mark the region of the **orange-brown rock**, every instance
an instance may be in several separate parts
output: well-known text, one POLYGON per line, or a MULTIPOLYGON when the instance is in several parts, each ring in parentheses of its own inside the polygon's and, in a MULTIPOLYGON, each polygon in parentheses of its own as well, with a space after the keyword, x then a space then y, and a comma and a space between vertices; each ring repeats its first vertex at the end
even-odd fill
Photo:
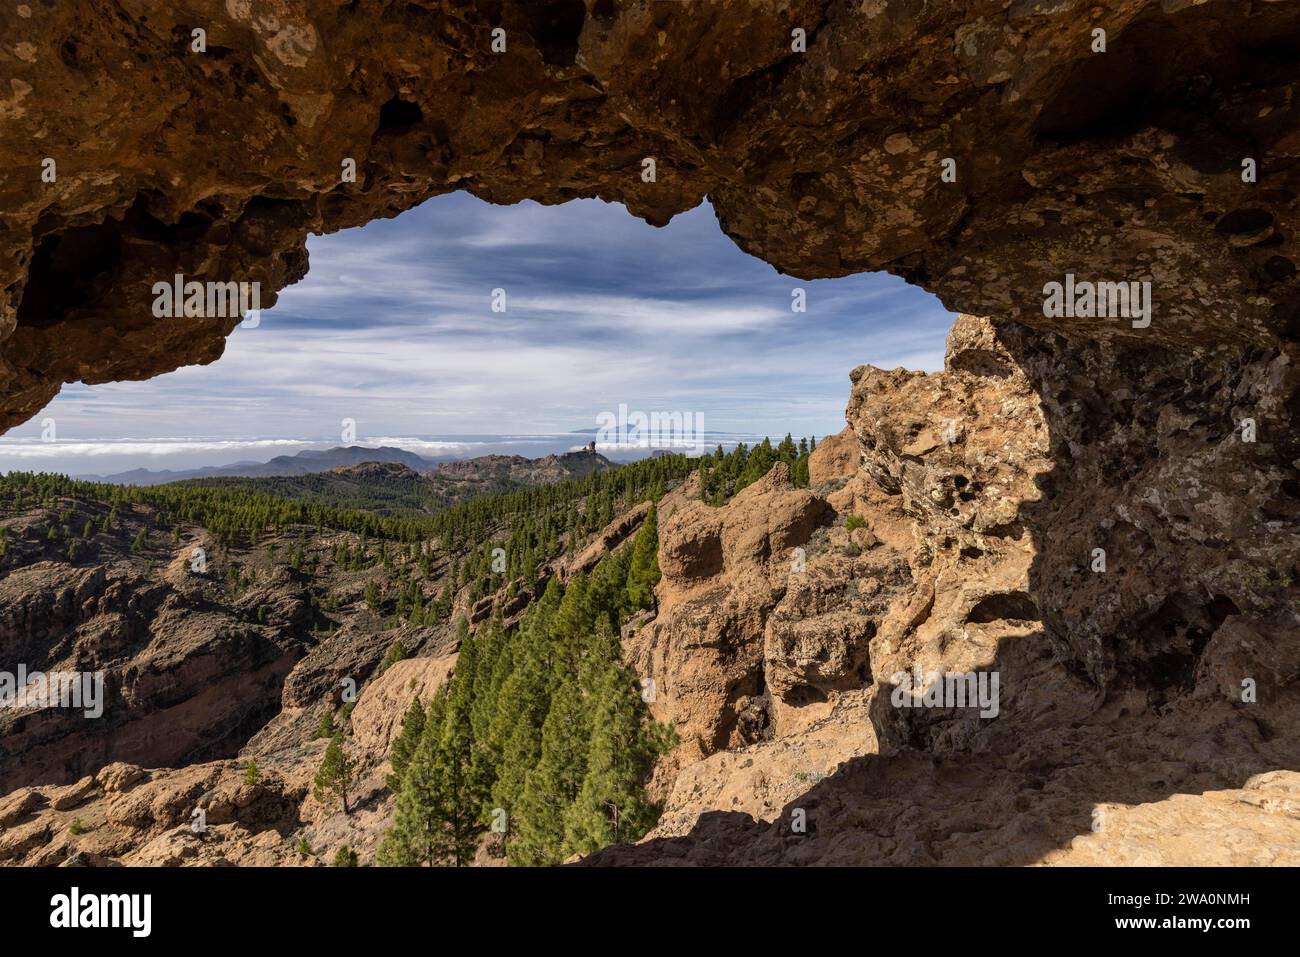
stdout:
POLYGON ((405 659, 394 663, 365 689, 351 715, 353 737, 359 749, 366 752, 387 756, 393 740, 401 729, 401 722, 412 701, 417 697, 426 708, 437 690, 445 685, 455 667, 456 652, 436 657, 405 659))
POLYGON ((658 225, 709 196, 723 230, 747 251, 807 279, 885 268, 935 291, 950 307, 1029 322, 1082 338, 1102 336, 1200 351, 1274 345, 1295 335, 1297 289, 1294 223, 1300 173, 1293 49, 1299 16, 1293 3, 1096 1, 1085 12, 1071 4, 932 2, 801 0, 785 4, 620 3, 555 0, 453 5, 336 4, 126 0, 110 8, 12 3, 0 11, 0 123, 4 124, 0 197, 0 422, 30 418, 65 382, 139 378, 218 357, 237 318, 154 319, 152 285, 180 274, 200 280, 261 282, 263 308, 308 269, 304 238, 395 214, 437 194, 463 188, 496 203, 601 196, 658 225), (1096 280, 1153 282, 1159 317, 1141 332, 1120 321, 1044 317, 1042 286, 1070 273, 1096 280), (493 29, 506 31, 506 51, 492 50, 493 29), (653 181, 641 177, 645 157, 657 161, 653 181), (207 48, 196 52, 192 31, 201 25, 207 48), (1096 28, 1106 31, 1106 53, 1095 52, 1096 28))
MULTIPOLYGON (((1287 862, 1261 845, 1293 840, 1288 809, 1297 757, 1296 635, 1300 633, 1300 301, 1295 222, 1300 186, 1297 4, 1115 0, 1070 4, 802 0, 782 5, 576 2, 402 5, 122 0, 113 6, 9 4, 0 16, 0 393, 0 426, 28 420, 67 382, 141 378, 218 356, 237 318, 157 319, 150 312, 153 283, 173 277, 263 283, 262 306, 306 271, 305 235, 362 224, 458 188, 495 202, 601 196, 658 225, 709 196, 725 234, 785 272, 808 278, 885 268, 995 322, 959 321, 942 375, 856 369, 849 415, 861 468, 825 496, 766 479, 718 510, 681 495, 663 507, 661 613, 628 638, 628 658, 660 684, 655 711, 684 731, 664 833, 598 860, 771 863, 1287 862), (998 672, 1000 714, 895 706, 891 677, 911 669, 998 672), (1066 278, 1151 284, 1152 322, 1046 314, 1046 285, 1066 278), (872 730, 835 741, 818 736, 865 710, 872 730), (749 796, 714 779, 753 768, 749 796), (194 24, 205 25, 207 50, 190 49, 194 24), (489 46, 497 25, 510 37, 504 55, 489 46), (792 810, 807 812, 808 832, 789 829, 792 810), (1092 831, 1098 809, 1119 829, 1092 831)), ((308 604, 292 575, 260 583, 257 597, 207 608, 182 574, 145 579, 130 564, 71 569, 27 542, 0 584, 0 647, 21 661, 104 666, 119 710, 94 736, 54 714, 7 715, 0 746, 36 755, 31 766, 0 753, 5 783, 40 787, 6 803, 0 859, 219 862, 177 822, 194 788, 216 786, 240 808, 239 769, 217 762, 279 710, 248 746, 284 764, 256 810, 225 824, 240 860, 290 861, 272 819, 320 751, 307 732, 340 675, 329 649, 357 653, 343 668, 367 678, 383 651, 372 627, 306 654, 308 604), (86 800, 52 792, 119 758, 205 762, 167 771, 106 767, 86 800), (65 815, 84 815, 101 840, 71 841, 65 815), (303 690, 281 711, 281 685, 303 690)), ((384 809, 381 761, 369 755, 364 809, 347 821, 305 800, 295 811, 321 842, 371 845, 384 809)))
POLYGON ((858 471, 859 447, 851 428, 846 426, 841 432, 823 438, 809 457, 808 464, 809 482, 810 486, 818 486, 841 479, 851 478, 858 471))
POLYGON ((659 563, 663 577, 658 589, 660 612, 654 622, 636 631, 627 648, 628 657, 641 675, 655 681, 656 701, 650 708, 659 717, 674 724, 683 740, 677 759, 686 761, 763 737, 769 722, 763 640, 768 616, 787 588, 788 569, 797 549, 807 544, 827 513, 826 501, 806 490, 792 488, 786 466, 778 464, 768 475, 739 493, 721 509, 683 496, 662 510, 659 563))
MULTIPOLYGON (((1293 613, 1297 556, 1294 510, 1271 465, 1285 440, 1254 450, 1232 436, 1233 402, 1269 409, 1293 383, 1290 371, 1230 367, 1196 378, 1186 373, 1187 358, 1151 351, 1141 361, 1156 388, 1127 392, 1101 370, 1122 367, 1106 347, 1073 350, 1069 363, 1025 329, 962 316, 950 336, 945 371, 935 375, 855 369, 848 415, 862 453, 862 471, 830 495, 837 517, 810 538, 803 577, 793 575, 769 606, 722 574, 702 584, 764 610, 765 733, 711 754, 681 748, 659 780, 667 795, 663 819, 640 846, 599 851, 591 863, 788 864, 1275 864, 1295 861, 1294 784, 1300 764, 1300 632, 1293 613), (980 673, 1000 679, 993 710, 922 696, 934 677, 980 673), (1252 524, 1271 529, 1266 558, 1260 542, 1232 531, 1252 524), (914 697, 896 685, 916 671, 924 682, 914 697), (1094 546, 1106 550, 1105 571, 1095 564, 1094 546), (1126 411, 1096 414, 1108 402, 1126 411)), ((732 662, 687 641, 731 621, 718 613, 684 625, 667 602, 658 619, 641 629, 631 647, 671 627, 680 633, 671 670, 721 685, 732 662)), ((726 510, 685 509, 662 545, 708 539, 727 518, 726 510)), ((725 632, 739 648, 757 625, 725 632)))

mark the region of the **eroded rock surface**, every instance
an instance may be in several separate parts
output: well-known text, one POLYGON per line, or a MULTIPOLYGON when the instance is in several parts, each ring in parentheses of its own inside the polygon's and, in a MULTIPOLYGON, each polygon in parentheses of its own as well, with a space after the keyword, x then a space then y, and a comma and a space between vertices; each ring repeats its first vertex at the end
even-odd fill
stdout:
MULTIPOLYGON (((808 541, 802 573, 775 551, 741 575, 725 563, 698 588, 759 608, 766 632, 762 653, 752 647, 755 628, 731 638, 732 657, 679 640, 668 673, 691 674, 696 684, 731 680, 738 660, 763 677, 768 725, 761 737, 711 754, 692 752, 666 783, 666 814, 644 843, 596 853, 592 863, 799 864, 1275 864, 1295 861, 1298 817, 1293 796, 1300 764, 1300 605, 1297 500, 1278 463, 1290 453, 1290 436, 1270 430, 1242 443, 1233 408, 1275 408, 1277 394, 1294 394, 1284 359, 1198 364, 1180 354, 1152 351, 1125 360, 1104 345, 1062 352, 1028 328, 961 317, 952 331, 943 374, 856 368, 847 416, 861 452, 861 469, 816 486, 832 510, 808 541), (926 706, 921 694, 900 696, 900 674, 997 674, 997 707, 926 706), (1127 361, 1139 362, 1146 391, 1115 382, 1127 361), (766 570, 771 591, 753 589, 766 570)), ((723 509, 681 512, 665 524, 664 556, 679 542, 703 542, 731 518, 739 497, 723 509)), ((660 616, 631 639, 633 649, 682 627, 668 563, 660 616)), ((692 633, 714 634, 718 617, 691 625, 692 633)))
POLYGON ((0 344, 0 423, 30 418, 66 382, 140 378, 218 357, 237 318, 154 319, 152 285, 178 274, 201 281, 261 282, 263 308, 307 270, 304 237, 394 215, 433 195, 463 188, 496 203, 601 196, 656 225, 710 197, 723 230, 745 250, 801 278, 886 269, 935 291, 951 308, 1029 322, 1080 337, 1118 337, 1199 352, 1295 341, 1299 321, 1294 220, 1300 188, 1300 99, 1296 93, 1300 5, 1290 2, 1099 0, 1093 4, 805 0, 781 4, 638 3, 619 0, 535 0, 428 7, 417 4, 125 0, 115 5, 8 4, 0 12, 0 344), (1144 330, 1117 319, 1043 318, 1043 285, 1070 272, 1085 280, 1151 281, 1155 318, 1144 330), (505 29, 506 52, 492 52, 492 29, 505 29), (206 51, 194 52, 194 30, 205 30, 206 51), (645 158, 655 160, 655 180, 642 179, 645 158), (345 160, 355 161, 355 182, 344 181, 345 160))

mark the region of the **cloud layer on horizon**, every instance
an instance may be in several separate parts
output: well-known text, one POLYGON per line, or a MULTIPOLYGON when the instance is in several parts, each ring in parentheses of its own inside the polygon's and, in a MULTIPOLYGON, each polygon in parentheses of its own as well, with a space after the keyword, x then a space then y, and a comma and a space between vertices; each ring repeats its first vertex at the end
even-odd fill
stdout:
MULTIPOLYGON (((358 437, 553 433, 593 427, 599 413, 625 404, 634 409, 703 413, 709 432, 825 434, 842 428, 850 369, 860 363, 936 371, 952 316, 930 295, 883 273, 812 282, 794 279, 743 253, 721 232, 707 203, 655 230, 614 204, 585 199, 550 208, 530 202, 500 208, 461 193, 438 197, 394 219, 309 240, 311 271, 251 328, 236 329, 221 360, 140 382, 69 386, 37 417, 6 438, 39 438, 42 418, 55 418, 63 454, 49 468, 90 455, 98 442, 131 439, 141 460, 167 453, 158 437, 179 436, 214 444, 207 461, 223 461, 221 443, 333 441, 344 418, 355 420, 358 437), (791 312, 791 289, 806 289, 807 313, 791 312), (492 290, 506 290, 507 312, 491 311, 492 290)), ((0 440, 0 468, 33 468, 31 443, 0 440)))

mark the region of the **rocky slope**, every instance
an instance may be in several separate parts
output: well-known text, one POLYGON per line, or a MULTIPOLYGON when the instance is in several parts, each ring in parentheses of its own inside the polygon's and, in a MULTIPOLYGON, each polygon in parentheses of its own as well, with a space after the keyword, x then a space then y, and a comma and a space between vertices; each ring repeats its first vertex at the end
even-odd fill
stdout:
MULTIPOLYGON (((260 477, 226 476, 199 478, 197 482, 219 488, 248 490, 335 507, 348 507, 382 514, 433 513, 475 497, 580 478, 614 467, 610 461, 595 451, 585 450, 530 459, 522 456, 490 455, 414 468, 400 461, 364 461, 306 474, 269 475, 260 477)), ((394 450, 401 457, 423 461, 410 453, 394 450)))
POLYGON ((343 534, 292 528, 245 548, 215 546, 204 528, 190 526, 172 543, 156 532, 146 548, 128 548, 141 530, 153 531, 158 517, 146 506, 120 511, 111 530, 96 530, 72 563, 43 532, 60 517, 69 525, 102 521, 109 508, 92 503, 64 501, 56 513, 39 507, 4 522, 8 547, 0 561, 0 644, 6 661, 22 661, 30 671, 103 671, 105 703, 102 718, 86 721, 78 710, 32 706, 0 710, 0 863, 59 864, 299 863, 298 840, 346 843, 365 849, 381 835, 387 812, 369 810, 366 802, 383 802, 393 682, 429 697, 446 678, 456 657, 451 625, 395 628, 361 602, 365 582, 387 580, 383 566, 352 570, 329 565, 322 557, 343 534), (314 735, 323 715, 340 706, 345 678, 361 689, 352 716, 359 765, 359 814, 325 826, 319 839, 309 828, 315 816, 329 818, 308 794, 325 742, 314 735), (321 566, 289 567, 289 553, 308 531, 321 566), (379 662, 397 641, 416 658, 400 661, 378 678, 379 662), (204 549, 212 565, 202 574, 191 567, 195 548, 204 549), (203 809, 209 829, 200 835, 191 828, 194 810, 203 809), (261 769, 258 784, 245 784, 249 760, 261 769), (334 830, 357 829, 336 841, 334 830))
POLYGON ((613 467, 611 462, 601 454, 590 449, 585 449, 531 459, 518 455, 490 455, 439 464, 434 475, 437 480, 479 491, 495 487, 505 487, 511 484, 534 485, 560 481, 571 478, 582 478, 595 472, 613 467))
MULTIPOLYGON (((1293 0, 1014 0, 798 0, 785 4, 688 4, 561 0, 429 8, 374 0, 342 5, 126 0, 111 6, 16 4, 0 10, 0 164, 12 172, 0 186, 0 424, 30 419, 65 382, 139 378, 217 358, 238 317, 163 321, 149 312, 152 283, 173 276, 263 283, 262 306, 307 270, 305 236, 393 215, 435 194, 461 188, 494 202, 602 196, 659 225, 708 196, 723 228, 742 248, 801 278, 886 269, 934 291, 949 307, 995 318, 960 322, 940 376, 857 369, 848 410, 849 430, 809 470, 823 481, 808 492, 785 488, 778 473, 717 512, 682 497, 664 507, 660 614, 627 634, 627 656, 660 687, 655 709, 681 727, 683 742, 655 781, 669 803, 659 832, 642 845, 599 853, 596 862, 891 862, 896 863, 1295 862, 1296 677, 1300 667, 1300 317, 1295 218, 1300 188, 1299 5, 1293 0), (964 708, 896 708, 889 679, 912 669, 999 672, 999 717, 983 720, 964 708), (1152 322, 1044 315, 1045 284, 1078 278, 1151 283, 1152 322)), ((37 619, 61 621, 87 601, 105 626, 47 654, 153 646, 158 637, 111 625, 123 600, 196 610, 182 588, 112 588, 129 570, 89 580, 34 567, 30 584, 66 596, 37 619)), ((8 860, 41 854, 44 819, 75 797, 44 789, 5 813, 8 860)), ((216 607, 232 624, 206 640, 238 643, 274 685, 298 651, 216 607)), ((278 785, 249 823, 281 820, 278 785)), ((108 803, 111 781, 71 781, 62 781, 108 803)))
MULTIPOLYGON (((450 592, 451 608, 438 624, 414 625, 391 614, 401 583, 416 580, 429 603, 448 585, 451 555, 438 552, 426 575, 390 541, 390 562, 376 559, 381 544, 372 542, 363 565, 337 562, 334 547, 361 548, 358 535, 312 526, 290 526, 241 545, 217 545, 207 528, 184 522, 169 542, 157 509, 67 498, 0 517, 0 648, 6 662, 25 662, 28 672, 103 672, 103 713, 90 721, 81 710, 45 706, 30 699, 0 712, 0 865, 288 865, 328 863, 344 843, 369 864, 391 819, 394 799, 386 783, 390 745, 414 696, 426 703, 450 677, 458 654, 453 622, 462 616, 480 625, 499 607, 508 628, 553 575, 563 580, 592 567, 608 550, 624 546, 646 518, 648 503, 635 507, 538 570, 535 580, 506 582, 480 599, 463 576, 450 592), (327 743, 317 731, 327 716, 346 732, 345 747, 355 766, 351 814, 315 801, 311 786, 327 743), (47 529, 80 527, 90 523, 71 560, 47 529), (195 549, 203 549, 208 566, 200 573, 192 565, 195 549), (372 582, 382 597, 376 610, 364 598, 372 582), (399 644, 406 658, 385 664, 399 644)), ((386 479, 397 465, 350 468, 352 481, 386 479)), ((483 864, 501 863, 485 850, 483 864)))
MULTIPOLYGON (((661 499, 658 608, 626 626, 624 655, 653 690, 651 712, 677 729, 681 744, 658 764, 651 788, 665 803, 660 823, 639 846, 606 848, 587 864, 1300 864, 1300 551, 1293 533, 1295 500, 1276 463, 1280 445, 1265 428, 1252 444, 1233 428, 1232 402, 1266 409, 1290 388, 1288 366, 1263 375, 1257 364, 1197 366, 1184 356, 1152 352, 1143 360, 1153 386, 1145 395, 1105 388, 1106 346, 1076 350, 1063 365, 1030 329, 965 316, 954 325, 942 374, 855 368, 844 433, 823 440, 809 463, 810 489, 793 488, 783 464, 718 508, 702 503, 694 477, 661 499), (998 675, 997 694, 979 706, 898 696, 896 685, 915 673, 998 675), (1125 411, 1097 435, 1096 393, 1076 392, 1088 380, 1125 411), (1268 548, 1239 529, 1268 529, 1268 548)), ((0 805, 0 858, 29 863, 319 863, 300 843, 326 854, 346 842, 369 861, 391 813, 385 755, 410 694, 431 695, 454 667, 455 647, 445 630, 405 629, 396 633, 417 656, 374 674, 394 636, 356 618, 322 640, 292 645, 269 721, 233 755, 176 768, 43 766, 0 805), (323 745, 313 732, 343 676, 367 675, 351 719, 350 753, 360 766, 352 816, 319 807, 308 791, 323 745), (205 837, 188 827, 195 806, 210 814, 205 837), (248 760, 263 772, 257 785, 244 783, 248 760)), ((631 509, 502 605, 508 624, 549 575, 571 576, 629 540, 649 507, 631 509)), ((193 652, 158 660, 148 644, 122 671, 182 674, 202 655, 208 630, 192 629, 193 652)), ((20 554, 21 568, 0 586, 29 595, 27 575, 50 575, 58 563, 20 554)), ((49 629, 30 632, 27 647, 95 647, 84 638, 51 644, 49 629)), ((465 609, 476 624, 492 613, 491 597, 465 609)), ((188 594, 164 575, 162 605, 188 594)), ((294 581, 273 577, 271 595, 283 602, 294 581)), ((22 618, 68 625, 49 609, 22 618)), ((163 624, 175 627, 197 617, 193 608, 163 624)), ((172 754, 153 754, 143 764, 178 763, 172 754)), ((279 619, 257 627, 272 642, 279 619)))
POLYGON ((689 732, 664 783, 668 796, 665 817, 642 845, 598 852, 594 863, 1266 864, 1300 862, 1300 552, 1295 534, 1296 501, 1279 476, 1276 444, 1240 442, 1229 408, 1246 396, 1266 408, 1285 373, 1232 367, 1194 371, 1183 356, 1150 355, 1147 369, 1173 368, 1144 395, 1105 388, 1103 348, 1076 351, 1073 364, 1045 363, 1030 330, 962 317, 951 334, 945 372, 933 375, 861 367, 854 371, 846 434, 818 448, 809 472, 822 483, 803 493, 783 487, 779 471, 710 515, 687 503, 663 521, 660 616, 629 639, 633 658, 658 679, 658 712, 689 732), (900 707, 894 691, 901 672, 998 674, 997 715, 967 706, 900 707), (1073 392, 1090 375, 1103 396, 1125 406, 1123 424, 1097 436, 1094 392, 1073 392), (1094 548, 1106 550, 1105 571, 1097 568, 1094 548))
POLYGON ((266 462, 241 462, 226 466, 203 467, 190 470, 153 470, 142 468, 101 476, 80 476, 88 479, 113 483, 147 486, 191 479, 223 477, 262 477, 299 476, 378 463, 399 465, 417 472, 424 472, 436 464, 401 448, 349 446, 322 450, 307 450, 291 455, 277 456, 266 462))

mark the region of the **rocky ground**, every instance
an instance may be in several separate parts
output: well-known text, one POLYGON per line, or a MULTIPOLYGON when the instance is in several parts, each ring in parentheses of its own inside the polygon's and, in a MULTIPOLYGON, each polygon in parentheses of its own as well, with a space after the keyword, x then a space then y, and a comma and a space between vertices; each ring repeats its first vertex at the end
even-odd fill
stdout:
MULTIPOLYGON (((313 574, 288 567, 286 559, 304 529, 291 529, 247 549, 218 549, 201 528, 190 528, 174 543, 157 534, 148 550, 135 554, 127 545, 154 520, 148 508, 138 507, 122 514, 112 532, 97 532, 75 565, 25 528, 47 525, 52 516, 40 508, 5 523, 14 542, 0 582, 0 644, 7 658, 44 671, 103 671, 108 702, 102 719, 85 721, 77 710, 25 707, 0 711, 0 774, 7 797, 0 799, 0 860, 60 864, 65 858, 136 863, 289 862, 304 825, 303 808, 325 742, 314 737, 322 716, 341 707, 345 677, 363 690, 352 714, 357 755, 374 754, 374 765, 385 762, 392 715, 374 705, 400 673, 413 688, 445 679, 455 655, 451 627, 393 627, 361 602, 366 581, 384 581, 383 568, 313 574), (398 641, 420 662, 400 662, 381 678, 374 677, 385 654, 398 641), (210 574, 191 571, 194 548, 206 546, 213 561, 210 574), (191 814, 202 808, 212 828, 203 836, 190 832, 191 814), (251 580, 232 585, 221 576, 231 566, 251 580), (260 767, 257 785, 244 785, 250 759, 260 767), (321 608, 328 597, 341 609, 329 616, 321 608)), ((104 510, 81 502, 74 523, 104 510)), ((322 536, 312 545, 326 551, 333 539, 322 536)), ((372 775, 382 790, 383 770, 372 775)))
POLYGON ((1272 518, 1295 510, 1272 465, 1274 449, 1244 446, 1220 405, 1270 381, 1260 370, 1206 372, 1165 381, 1155 396, 1110 394, 1127 405, 1127 425, 1078 443, 1094 398, 1067 391, 1099 358, 1080 349, 1076 368, 1036 364, 1026 331, 963 316, 951 333, 945 371, 936 375, 856 368, 845 433, 820 445, 810 465, 812 491, 785 488, 778 470, 716 511, 689 501, 663 511, 661 615, 629 638, 631 659, 658 681, 657 715, 678 725, 685 743, 660 771, 668 805, 659 826, 640 846, 597 852, 593 863, 796 864, 1252 864, 1300 862, 1300 602, 1293 525, 1272 518), (1000 713, 988 719, 972 708, 899 708, 893 698, 895 674, 998 672, 1000 713), (1114 460, 1135 445, 1147 448, 1118 467, 1114 460), (1106 550, 1106 571, 1093 571, 1096 547, 1106 550))
MULTIPOLYGON (((344 568, 326 558, 338 539, 356 549, 357 535, 292 525, 244 547, 220 547, 205 528, 186 524, 170 541, 152 506, 119 507, 110 530, 101 529, 110 504, 66 499, 2 519, 7 545, 0 557, 0 648, 6 661, 23 661, 30 671, 103 671, 106 705, 102 719, 86 720, 80 710, 32 705, 0 709, 0 864, 326 864, 345 843, 368 864, 390 822, 393 798, 386 784, 389 747, 414 696, 426 703, 451 674, 457 656, 454 621, 462 616, 479 626, 499 607, 508 628, 549 577, 590 570, 609 549, 623 546, 645 519, 648 504, 632 508, 565 557, 542 567, 535 582, 514 581, 475 601, 464 582, 453 594, 452 612, 440 625, 415 626, 368 607, 363 595, 370 581, 392 595, 392 570, 377 562, 366 568, 344 568), (315 801, 310 788, 327 742, 316 733, 326 715, 336 715, 356 770, 348 814, 315 801), (78 529, 89 520, 95 530, 69 562, 65 546, 45 534, 54 523, 78 529), (200 574, 191 566, 195 548, 204 549, 210 565, 200 574), (407 657, 384 668, 383 659, 399 643, 407 657), (290 557, 305 542, 305 560, 294 568, 290 557), (132 545, 142 530, 151 536, 143 549, 132 545), (249 764, 257 765, 256 782, 247 781, 249 764), (193 830, 197 811, 207 830, 193 830)), ((440 553, 422 587, 430 600, 445 585, 450 559, 440 553)), ((500 863, 485 851, 483 864, 500 863)))

